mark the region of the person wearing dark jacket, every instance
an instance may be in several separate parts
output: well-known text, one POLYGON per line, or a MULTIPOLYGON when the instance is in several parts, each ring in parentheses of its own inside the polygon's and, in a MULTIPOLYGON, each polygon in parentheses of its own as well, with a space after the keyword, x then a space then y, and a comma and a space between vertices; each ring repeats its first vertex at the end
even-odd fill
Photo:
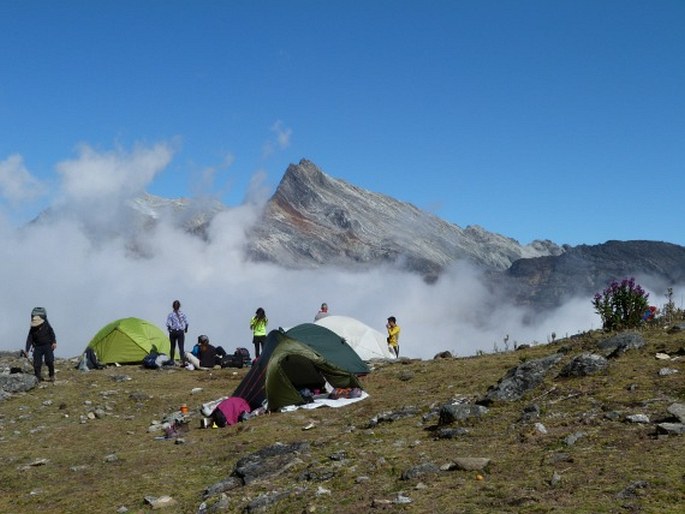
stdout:
POLYGON ((198 338, 198 342, 196 346, 198 347, 198 355, 196 355, 192 352, 187 352, 185 355, 185 360, 191 364, 192 364, 195 369, 212 369, 217 363, 217 349, 209 343, 209 338, 205 335, 200 335, 198 338))
POLYGON ((48 381, 54 381, 55 377, 54 358, 54 351, 57 345, 56 338, 54 331, 47 319, 35 314, 31 320, 31 326, 27 337, 25 351, 27 355, 33 349, 33 361, 34 373, 39 381, 43 380, 41 372, 43 361, 48 368, 48 381))

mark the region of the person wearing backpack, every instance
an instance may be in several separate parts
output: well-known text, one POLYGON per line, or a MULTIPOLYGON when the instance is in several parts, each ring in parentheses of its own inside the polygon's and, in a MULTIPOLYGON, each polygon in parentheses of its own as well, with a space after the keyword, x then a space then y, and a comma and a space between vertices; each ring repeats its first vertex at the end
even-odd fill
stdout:
MULTIPOLYGON (((55 378, 54 357, 54 351, 57 345, 55 333, 52 327, 48 321, 44 309, 40 313, 32 314, 29 331, 26 342, 25 353, 28 355, 30 351, 33 351, 33 363, 34 373, 39 382, 43 380, 42 375, 42 364, 44 362, 48 369, 48 381, 53 382, 55 378)), ((38 310, 34 308, 34 313, 38 310)))
POLYGON ((266 328, 268 323, 268 319, 263 308, 259 307, 256 311, 255 315, 251 318, 249 326, 253 334, 253 343, 255 347, 255 358, 258 358, 266 338, 266 328))

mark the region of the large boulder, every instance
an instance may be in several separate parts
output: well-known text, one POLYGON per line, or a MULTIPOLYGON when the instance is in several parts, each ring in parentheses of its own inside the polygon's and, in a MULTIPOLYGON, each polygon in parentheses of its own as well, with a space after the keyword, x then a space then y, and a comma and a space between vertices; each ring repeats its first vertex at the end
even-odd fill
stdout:
POLYGON ((509 370, 503 378, 494 386, 490 387, 484 397, 476 402, 481 405, 488 405, 495 401, 514 401, 522 398, 525 393, 538 386, 542 381, 551 368, 555 365, 563 358, 563 354, 558 353, 539 359, 531 360, 509 370))

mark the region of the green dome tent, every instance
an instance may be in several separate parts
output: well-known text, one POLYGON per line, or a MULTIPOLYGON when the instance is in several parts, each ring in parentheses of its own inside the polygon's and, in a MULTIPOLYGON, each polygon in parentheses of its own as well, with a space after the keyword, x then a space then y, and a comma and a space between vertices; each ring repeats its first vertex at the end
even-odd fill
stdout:
POLYGON ((269 410, 274 411, 289 405, 298 405, 305 402, 299 391, 304 388, 322 390, 326 381, 333 387, 348 388, 363 388, 357 376, 369 373, 369 368, 346 342, 336 334, 325 327, 308 323, 294 327, 287 331, 273 330, 268 334, 263 351, 232 395, 245 399, 253 410, 262 405, 263 399, 267 400, 269 410))
POLYGON ((130 317, 111 322, 98 331, 86 347, 95 350, 98 361, 103 364, 119 363, 120 364, 141 363, 144 357, 152 351, 168 355, 170 351, 170 344, 168 336, 159 328, 150 322, 138 318, 130 317))

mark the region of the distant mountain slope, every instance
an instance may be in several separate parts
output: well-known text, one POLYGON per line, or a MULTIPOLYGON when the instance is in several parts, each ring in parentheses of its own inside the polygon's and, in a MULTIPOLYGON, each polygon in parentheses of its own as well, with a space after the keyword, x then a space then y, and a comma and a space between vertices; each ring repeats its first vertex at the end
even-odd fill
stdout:
POLYGON ((395 264, 402 268, 434 278, 447 266, 459 260, 466 260, 484 269, 505 270, 519 258, 558 255, 564 252, 563 248, 549 241, 536 241, 529 245, 521 245, 516 240, 475 227, 460 228, 414 206, 381 194, 370 192, 329 176, 310 161, 302 160, 298 165, 291 164, 286 171, 273 197, 268 201, 261 222, 252 229, 247 254, 253 259, 271 261, 289 267, 314 267, 322 265, 358 266, 375 266, 381 264, 395 264))
MULTIPOLYGON (((568 296, 591 295, 604 289, 610 281, 631 277, 637 277, 643 287, 665 292, 667 287, 685 283, 685 247, 665 242, 649 241, 609 241, 599 245, 581 245, 570 248, 562 255, 518 260, 505 272, 504 276, 517 303, 538 306, 557 306, 568 296)), ((652 298, 652 302, 661 303, 662 299, 652 298)))

